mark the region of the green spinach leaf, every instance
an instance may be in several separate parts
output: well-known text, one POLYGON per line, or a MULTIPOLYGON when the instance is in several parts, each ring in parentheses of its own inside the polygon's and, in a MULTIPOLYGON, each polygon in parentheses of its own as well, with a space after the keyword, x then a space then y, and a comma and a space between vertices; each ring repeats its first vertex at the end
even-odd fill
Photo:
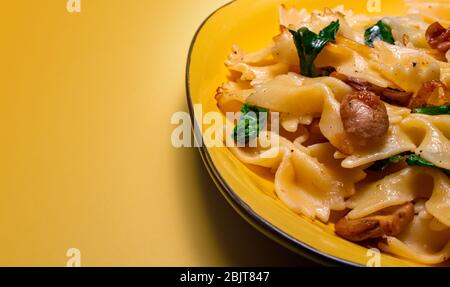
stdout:
POLYGON ((436 167, 434 164, 422 158, 415 154, 411 154, 407 156, 405 158, 408 165, 413 166, 423 166, 432 167, 436 167))
POLYGON ((404 159, 404 154, 398 154, 400 155, 396 155, 389 158, 377 161, 371 166, 370 165, 369 170, 377 171, 381 171, 385 169, 392 164, 398 163, 404 159))
POLYGON ((414 153, 410 152, 406 152, 391 157, 387 159, 382 160, 375 162, 371 167, 370 165, 369 170, 376 171, 381 171, 388 167, 389 165, 400 162, 400 161, 405 160, 408 165, 411 166, 422 166, 429 167, 438 168, 448 175, 450 176, 450 170, 442 168, 440 168, 436 166, 432 163, 414 153))
POLYGON ((395 43, 394 36, 393 38, 391 27, 380 20, 374 25, 365 30, 365 43, 370 47, 374 47, 373 42, 376 40, 381 40, 390 44, 394 44, 395 43))
POLYGON ((317 34, 311 31, 305 27, 301 28, 297 31, 290 30, 291 34, 293 35, 294 41, 300 61, 300 70, 302 75, 309 77, 316 77, 321 76, 324 74, 314 66, 314 62, 317 57, 329 41, 330 42, 335 42, 337 33, 339 29, 340 25, 339 20, 332 22, 326 27, 317 34))
POLYGON ((264 108, 246 104, 241 107, 241 116, 239 121, 235 127, 233 131, 233 139, 237 142, 244 144, 248 144, 252 140, 258 137, 259 133, 266 124, 267 120, 268 110, 264 108))
POLYGON ((449 104, 447 105, 446 105, 434 107, 418 108, 413 111, 416 113, 425 114, 429 115, 433 115, 450 114, 450 104, 449 104))

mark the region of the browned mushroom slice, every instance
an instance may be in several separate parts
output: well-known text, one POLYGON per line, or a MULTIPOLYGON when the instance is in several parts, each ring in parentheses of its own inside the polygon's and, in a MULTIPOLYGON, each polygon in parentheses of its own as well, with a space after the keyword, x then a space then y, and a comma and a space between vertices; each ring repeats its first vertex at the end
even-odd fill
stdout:
POLYGON ((340 113, 345 132, 352 144, 363 146, 377 142, 382 139, 387 132, 389 127, 389 120, 385 104, 381 101, 379 97, 372 92, 367 90, 365 91, 358 91, 345 96, 341 102, 340 113))
POLYGON ((414 214, 414 207, 412 203, 407 203, 400 206, 391 207, 384 210, 379 214, 358 219, 349 219, 345 216, 335 224, 335 233, 340 236, 348 240, 357 242, 372 238, 378 238, 385 235, 394 236, 402 232, 409 224, 413 220, 414 214))
POLYGON ((368 90, 373 92, 379 96, 385 101, 393 104, 397 104, 403 106, 407 106, 413 93, 394 89, 390 88, 384 88, 374 85, 363 79, 358 78, 345 75, 337 72, 333 72, 330 76, 334 77, 344 82, 353 88, 354 90, 359 91, 368 90))
POLYGON ((436 49, 444 53, 450 49, 450 28, 444 28, 439 22, 435 22, 429 26, 426 32, 426 37, 427 41, 431 48, 436 49))
POLYGON ((373 85, 371 89, 371 91, 372 91, 378 95, 385 101, 392 104, 397 104, 401 106, 407 106, 413 94, 412 92, 401 91, 389 88, 383 88, 376 86, 373 85))
POLYGON ((450 103, 450 92, 448 88, 445 84, 438 80, 434 80, 432 81, 424 82, 422 86, 419 90, 411 99, 409 103, 408 107, 412 109, 434 106, 446 105, 446 104, 450 103))
POLYGON ((338 72, 334 72, 330 74, 330 76, 338 79, 344 82, 350 86, 355 90, 359 91, 366 90, 370 89, 371 84, 367 81, 366 80, 354 77, 348 76, 344 74, 338 72))

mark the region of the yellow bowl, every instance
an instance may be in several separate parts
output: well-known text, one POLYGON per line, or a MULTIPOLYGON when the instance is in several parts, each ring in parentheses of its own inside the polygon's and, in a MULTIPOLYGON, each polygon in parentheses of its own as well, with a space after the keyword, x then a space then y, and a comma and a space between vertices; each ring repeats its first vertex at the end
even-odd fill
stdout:
MULTIPOLYGON (((338 237, 334 233, 332 224, 325 224, 319 221, 314 221, 293 212, 281 203, 274 193, 274 186, 271 178, 263 173, 255 172, 255 168, 243 164, 226 148, 210 148, 200 147, 202 157, 212 177, 230 204, 246 219, 260 231, 287 247, 313 260, 329 265, 344 264, 365 266, 373 254, 366 248, 338 237)), ((189 54, 186 81, 189 107, 193 121, 198 124, 193 115, 193 105, 202 103, 203 113, 214 111, 219 112, 214 97, 216 88, 227 80, 228 71, 223 64, 233 44, 239 44, 247 51, 253 51, 266 46, 279 31, 278 22, 278 6, 282 3, 289 6, 311 10, 332 7, 342 4, 358 13, 368 13, 366 1, 316 0, 237 0, 222 7, 205 20, 195 36, 189 54)), ((406 13, 406 8, 402 1, 382 1, 381 15, 400 15, 406 13)), ((419 266, 418 264, 404 259, 394 257, 387 254, 381 254, 381 266, 419 266)))

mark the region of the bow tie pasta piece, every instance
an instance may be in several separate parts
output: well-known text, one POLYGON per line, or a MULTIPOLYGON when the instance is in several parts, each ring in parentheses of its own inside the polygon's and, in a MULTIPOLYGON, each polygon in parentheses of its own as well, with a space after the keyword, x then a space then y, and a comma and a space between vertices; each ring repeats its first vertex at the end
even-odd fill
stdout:
POLYGON ((341 28, 339 33, 348 38, 361 43, 364 43, 363 33, 364 35, 364 27, 370 23, 370 18, 362 14, 355 14, 350 10, 345 10, 343 4, 332 9, 326 8, 322 11, 316 10, 309 14, 305 9, 297 10, 294 8, 289 9, 282 5, 279 10, 280 25, 287 28, 292 28, 293 30, 297 30, 302 27, 306 27, 310 30, 317 33, 333 21, 339 20, 341 24, 341 28))
POLYGON ((317 84, 304 86, 298 78, 287 75, 282 75, 272 80, 264 83, 256 87, 256 92, 249 97, 248 96, 247 102, 254 105, 266 108, 272 111, 284 112, 293 114, 304 115, 320 115, 323 104, 323 95, 332 91, 325 86, 325 85, 318 83, 317 84), (307 105, 302 104, 306 101, 310 103, 307 105))
POLYGON ((258 143, 257 147, 247 147, 243 148, 237 147, 230 147, 231 152, 241 161, 245 163, 267 168, 269 168, 274 171, 277 170, 278 166, 280 165, 281 161, 286 154, 291 152, 291 150, 295 149, 294 145, 288 140, 272 132, 262 132, 258 138, 258 143), (267 141, 262 144, 261 145, 262 141, 267 141))
POLYGON ((299 63, 299 59, 296 47, 294 43, 292 34, 290 33, 288 28, 284 27, 281 27, 281 33, 273 38, 274 44, 272 49, 273 57, 278 61, 286 64, 292 67, 295 67, 298 71, 299 63))
POLYGON ((225 85, 217 90, 215 98, 218 106, 221 111, 225 112, 238 112, 249 96, 256 91, 253 89, 239 89, 227 88, 230 86, 228 82, 226 87, 225 85))
POLYGON ((348 76, 368 81, 370 83, 379 87, 386 88, 388 87, 393 88, 397 88, 397 86, 381 75, 378 70, 374 69, 369 62, 371 55, 375 53, 373 50, 363 44, 358 43, 347 38, 338 36, 336 40, 336 44, 328 44, 317 58, 315 63, 319 67, 333 66, 338 73, 348 76))
POLYGON ((306 9, 302 9, 298 10, 294 8, 288 8, 284 5, 282 4, 279 8, 279 17, 280 25, 285 27, 294 26, 296 27, 301 25, 302 23, 310 21, 311 17, 311 15, 306 9))
POLYGON ((256 87, 256 92, 247 98, 247 102, 251 104, 270 109, 272 111, 276 111, 292 115, 303 116, 321 117, 319 125, 322 133, 334 146, 341 150, 347 150, 348 143, 345 138, 339 111, 339 103, 336 98, 340 99, 347 94, 351 92, 351 88, 343 82, 331 77, 309 78, 304 77, 291 73, 287 75, 283 75, 256 87), (303 104, 308 101, 308 105, 303 104))
POLYGON ((438 264, 443 262, 450 257, 450 228, 446 228, 442 230, 433 230, 430 226, 434 219, 432 216, 425 216, 420 214, 415 216, 411 224, 399 235, 395 237, 387 236, 385 240, 381 240, 378 245, 380 249, 386 252, 413 260, 420 263, 427 264, 438 264))
POLYGON ((347 207, 352 209, 347 216, 349 219, 356 219, 364 217, 390 207, 403 204, 419 198, 433 198, 430 204, 426 203, 426 207, 428 212, 444 224, 448 223, 449 198, 450 194, 450 179, 439 170, 433 168, 417 167, 408 167, 376 182, 370 183, 364 186, 353 196, 346 202, 347 207))
POLYGON ((391 125, 398 124, 404 119, 411 114, 411 110, 407 108, 392 105, 385 103, 389 119, 391 125))
POLYGON ((439 22, 443 25, 450 26, 450 3, 442 1, 431 1, 411 0, 407 0, 406 3, 409 8, 408 14, 421 15, 427 22, 431 23, 435 22, 439 22))
POLYGON ((275 180, 275 189, 277 194, 281 201, 294 211, 311 218, 318 218, 326 223, 329 219, 331 210, 341 210, 345 209, 345 205, 344 200, 355 193, 355 184, 365 178, 366 174, 363 167, 354 169, 345 169, 341 167, 340 160, 332 158, 336 150, 330 143, 312 145, 307 148, 296 146, 297 148, 290 152, 285 154, 283 159, 276 173, 275 180))
POLYGON ((342 166, 348 168, 352 168, 374 162, 380 160, 385 159, 403 152, 415 150, 416 147, 413 142, 403 130, 397 125, 390 125, 388 132, 384 139, 380 144, 376 145, 369 146, 365 148, 360 148, 353 151, 352 155, 346 157, 342 163, 342 166))
POLYGON ((304 125, 309 125, 313 122, 313 118, 314 119, 312 115, 298 115, 286 113, 281 113, 280 116, 280 123, 283 128, 287 131, 293 133, 298 131, 299 127, 299 125, 306 126, 304 125))
POLYGON ((446 67, 446 63, 441 63, 424 52, 413 49, 391 45, 382 41, 377 41, 373 44, 377 53, 373 53, 371 63, 374 68, 384 77, 405 91, 416 93, 422 87, 423 83, 434 80, 440 80, 441 72, 441 65, 446 67))
POLYGON ((349 141, 346 138, 345 133, 340 114, 340 104, 329 92, 325 97, 322 113, 319 124, 320 130, 323 135, 329 140, 329 142, 339 150, 348 153, 352 152, 349 141))
POLYGON ((426 203, 426 210, 436 218, 439 222, 447 227, 450 227, 450 185, 448 181, 448 176, 447 178, 441 174, 434 175, 439 179, 434 181, 439 187, 435 188, 432 195, 426 203))
POLYGON ((227 62, 225 60, 226 65, 232 66, 241 63, 258 66, 262 66, 268 64, 273 64, 274 62, 272 56, 272 50, 273 44, 253 53, 248 53, 244 52, 242 48, 238 45, 232 45, 232 53, 229 54, 227 62))
POLYGON ((351 155, 346 157, 342 163, 344 167, 351 168, 384 159, 408 151, 413 151, 418 155, 429 161, 438 167, 449 169, 450 165, 450 143, 448 139, 450 132, 450 116, 446 115, 436 116, 432 116, 416 114, 409 114, 408 109, 387 105, 388 112, 391 124, 388 133, 385 139, 380 145, 370 146, 364 149, 355 149, 351 155), (393 120, 396 124, 392 124, 393 120))
POLYGON ((383 22, 391 27, 393 35, 397 45, 405 46, 410 47, 410 46, 420 48, 429 48, 425 35, 424 31, 426 31, 429 25, 429 24, 424 21, 420 15, 407 15, 409 16, 397 17, 384 17, 382 20, 383 22))
POLYGON ((326 166, 331 176, 341 182, 345 192, 344 196, 348 197, 352 196, 355 192, 355 183, 359 182, 365 178, 366 174, 363 170, 368 166, 362 166, 355 168, 351 169, 343 168, 341 164, 342 160, 334 158, 334 154, 337 152, 336 148, 329 143, 320 143, 308 147, 307 150, 309 155, 317 159, 318 161, 326 166))
POLYGON ((412 140, 413 139, 418 147, 414 150, 416 154, 437 166, 446 169, 450 169, 450 142, 448 138, 450 126, 450 115, 431 116, 418 114, 413 114, 402 121, 402 126, 412 140))
POLYGON ((302 214, 310 218, 318 218, 326 223, 329 219, 331 210, 345 210, 345 204, 344 199, 346 192, 341 182, 334 178, 323 164, 303 151, 299 150, 293 150, 295 151, 285 156, 275 176, 275 189, 278 196, 282 202, 295 212, 302 214))
POLYGON ((232 52, 229 56, 225 64, 230 71, 236 72, 239 74, 238 79, 245 81, 249 81, 252 86, 263 82, 267 80, 272 79, 278 75, 285 74, 289 72, 289 65, 285 63, 276 61, 272 56, 272 45, 269 46, 257 52, 249 54, 245 53, 239 46, 235 45, 232 49, 232 52))
POLYGON ((339 99, 351 92, 351 88, 343 82, 331 77, 309 78, 303 77, 297 74, 290 73, 286 75, 281 75, 272 80, 268 81, 256 86, 256 92, 247 98, 248 103, 269 109, 272 111, 284 112, 299 115, 314 115, 318 116, 322 113, 324 96, 328 95, 339 99), (308 105, 303 104, 308 101, 308 105))
POLYGON ((267 66, 261 66, 263 67, 256 66, 252 66, 248 64, 244 63, 236 63, 227 67, 232 71, 237 72, 241 74, 240 79, 243 80, 250 81, 252 85, 256 85, 262 83, 266 81, 274 78, 279 75, 285 74, 289 71, 289 67, 283 63, 278 63, 267 66))

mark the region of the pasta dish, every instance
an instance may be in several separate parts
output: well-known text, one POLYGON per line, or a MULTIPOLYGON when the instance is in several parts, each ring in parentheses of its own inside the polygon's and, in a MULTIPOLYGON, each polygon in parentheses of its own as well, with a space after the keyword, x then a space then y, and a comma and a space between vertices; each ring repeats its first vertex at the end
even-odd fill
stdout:
POLYGON ((450 11, 450 3, 409 1, 410 11, 406 16, 374 16, 354 13, 342 6, 313 11, 282 6, 279 10, 280 32, 267 47, 255 52, 247 52, 235 44, 225 63, 229 71, 229 80, 218 88, 215 97, 221 112, 239 112, 240 118, 233 123, 234 130, 225 135, 240 145, 229 148, 235 157, 249 166, 257 166, 272 172, 276 195, 283 204, 300 215, 334 225, 334 232, 344 239, 367 246, 374 246, 386 253, 430 265, 445 263, 450 256, 450 14, 441 11, 450 11), (268 115, 274 111, 278 114, 279 129, 275 132, 270 128, 276 124, 268 115))

